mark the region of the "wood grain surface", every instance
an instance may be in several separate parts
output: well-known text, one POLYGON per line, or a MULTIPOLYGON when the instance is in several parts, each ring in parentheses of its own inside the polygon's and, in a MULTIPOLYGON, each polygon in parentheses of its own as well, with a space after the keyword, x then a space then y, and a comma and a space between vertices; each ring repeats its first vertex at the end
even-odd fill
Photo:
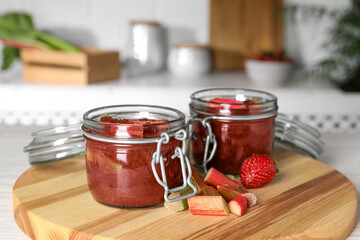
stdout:
POLYGON ((213 52, 213 67, 217 70, 244 69, 244 58, 254 54, 259 51, 265 50, 270 51, 279 51, 283 50, 283 19, 279 10, 282 5, 282 0, 210 0, 210 31, 209 44, 213 52))
POLYGON ((115 51, 110 51, 87 47, 81 50, 83 51, 73 53, 49 50, 25 49, 21 50, 21 58, 23 62, 23 76, 25 81, 35 83, 64 84, 62 85, 85 85, 97 82, 119 78, 120 72, 119 52, 115 51))
POLYGON ((280 171, 273 182, 261 188, 252 190, 258 197, 258 204, 252 207, 241 217, 231 216, 193 216, 187 211, 176 213, 170 212, 162 206, 153 208, 141 209, 121 209, 102 205, 94 200, 89 192, 87 187, 85 166, 83 158, 77 158, 56 162, 48 163, 32 167, 19 177, 13 188, 14 210, 14 217, 19 227, 32 239, 150 239, 309 239, 313 238, 330 239, 343 239, 352 231, 356 219, 357 197, 356 190, 350 181, 342 174, 330 167, 318 161, 289 152, 277 151, 274 157, 279 160, 278 167, 280 171))

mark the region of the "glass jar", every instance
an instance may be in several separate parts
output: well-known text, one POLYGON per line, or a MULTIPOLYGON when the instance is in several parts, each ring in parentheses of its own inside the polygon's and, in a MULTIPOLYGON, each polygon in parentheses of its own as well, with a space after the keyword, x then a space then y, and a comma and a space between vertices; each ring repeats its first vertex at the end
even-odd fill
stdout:
POLYGON ((240 168, 243 161, 252 154, 259 153, 271 156, 273 147, 275 126, 274 125, 277 112, 277 98, 273 95, 269 93, 255 90, 245 89, 225 89, 209 89, 196 92, 191 95, 189 126, 189 134, 191 134, 191 156, 195 164, 202 166, 205 172, 209 167, 213 167, 225 173, 232 174, 239 174, 240 168))
POLYGON ((185 142, 186 138, 184 114, 177 110, 165 107, 144 105, 119 105, 93 109, 85 113, 83 117, 84 122, 82 127, 86 145, 86 165, 88 184, 91 193, 96 200, 104 204, 120 207, 145 207, 157 205, 165 200, 171 202, 179 199, 168 199, 168 194, 185 188, 189 184, 195 192, 182 197, 182 199, 196 194, 196 187, 191 184, 191 166, 185 155, 185 142))
POLYGON ((176 76, 183 77, 191 77, 204 75, 209 73, 211 68, 211 58, 209 49, 205 46, 193 43, 184 43, 180 44, 175 44, 171 50, 168 59, 168 68, 171 73, 176 76))
POLYGON ((158 22, 154 21, 150 21, 132 20, 130 23, 130 30, 128 39, 127 44, 126 53, 127 57, 126 68, 129 77, 134 77, 146 74, 154 73, 162 70, 165 68, 167 56, 167 48, 168 42, 165 28, 158 22))

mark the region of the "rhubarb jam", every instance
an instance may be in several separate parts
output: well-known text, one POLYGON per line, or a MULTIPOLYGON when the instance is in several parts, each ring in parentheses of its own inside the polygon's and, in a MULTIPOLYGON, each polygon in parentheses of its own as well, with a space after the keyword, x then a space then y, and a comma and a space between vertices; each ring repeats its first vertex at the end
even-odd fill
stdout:
MULTIPOLYGON (((265 92, 243 89, 209 89, 196 92, 191 95, 190 111, 193 119, 203 120, 207 119, 210 124, 212 132, 215 136, 217 146, 213 158, 207 165, 207 169, 213 167, 224 173, 233 174, 239 174, 241 165, 245 159, 253 154, 258 153, 264 154, 270 156, 272 152, 274 138, 275 120, 277 112, 277 98, 273 95, 265 92)), ((194 136, 191 145, 191 157, 196 164, 202 165, 204 156, 205 140, 209 132, 205 126, 199 121, 193 121, 193 128, 194 136)), ((209 148, 213 147, 212 143, 209 148)))
MULTIPOLYGON (((86 144, 86 167, 89 190, 95 199, 99 202, 108 205, 128 208, 153 206, 164 202, 164 188, 156 180, 152 171, 151 162, 157 147, 156 139, 163 133, 169 133, 184 128, 184 114, 174 109, 154 106, 125 105, 123 106, 111 106, 91 110, 84 114, 84 122, 83 127, 86 144)), ((170 136, 169 143, 161 145, 161 154, 165 159, 165 169, 168 186, 172 188, 182 184, 181 167, 179 161, 171 159, 176 147, 181 147, 182 142, 170 136)), ((161 176, 160 166, 156 166, 157 174, 161 176)))

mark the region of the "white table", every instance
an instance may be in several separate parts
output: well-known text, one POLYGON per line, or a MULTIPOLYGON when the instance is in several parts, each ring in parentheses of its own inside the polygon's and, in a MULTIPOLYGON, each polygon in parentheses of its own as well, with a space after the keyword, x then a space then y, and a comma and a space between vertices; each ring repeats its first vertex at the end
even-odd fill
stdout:
MULTIPOLYGON (((30 133, 40 129, 44 129, 44 127, 34 126, 10 126, 0 125, 0 214, 0 239, 9 240, 17 240, 28 239, 17 226, 13 218, 12 207, 12 187, 18 177, 31 166, 27 163, 27 156, 21 149, 31 141, 30 133)), ((323 139, 326 145, 326 151, 323 155, 320 160, 338 170, 348 177, 350 181, 354 184, 358 192, 358 198, 359 200, 360 184, 360 134, 338 134, 328 133, 323 135, 323 139)), ((354 230, 347 239, 360 239, 360 222, 358 217, 357 224, 354 230)), ((359 201, 358 203, 358 216, 360 215, 359 201)))

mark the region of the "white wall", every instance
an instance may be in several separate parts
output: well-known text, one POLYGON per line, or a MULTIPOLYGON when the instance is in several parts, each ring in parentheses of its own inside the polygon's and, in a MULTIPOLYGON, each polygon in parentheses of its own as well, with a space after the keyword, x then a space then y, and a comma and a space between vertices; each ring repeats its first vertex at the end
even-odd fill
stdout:
POLYGON ((52 33, 76 44, 83 45, 92 45, 105 48, 119 50, 123 52, 126 46, 128 27, 129 20, 155 20, 161 22, 168 28, 169 34, 169 40, 172 42, 187 41, 194 41, 206 44, 208 40, 208 0, 0 0, 0 14, 10 11, 25 11, 33 15, 34 21, 37 28, 41 30, 46 30, 52 33))
MULTIPOLYGON (((25 11, 32 14, 37 28, 41 30, 46 30, 76 44, 83 45, 92 45, 105 48, 119 50, 123 53, 126 45, 129 20, 137 19, 144 20, 156 20, 168 27, 170 42, 193 41, 205 44, 208 43, 209 7, 209 0, 0 0, 0 14, 10 11, 25 11)), ((303 21, 298 15, 296 24, 287 22, 285 26, 285 41, 286 49, 299 65, 308 66, 327 55, 327 51, 321 47, 327 36, 327 30, 331 24, 331 19, 325 18, 318 20, 303 21)), ((332 8, 343 8, 349 5, 349 0, 284 0, 285 3, 316 4, 332 8)))

